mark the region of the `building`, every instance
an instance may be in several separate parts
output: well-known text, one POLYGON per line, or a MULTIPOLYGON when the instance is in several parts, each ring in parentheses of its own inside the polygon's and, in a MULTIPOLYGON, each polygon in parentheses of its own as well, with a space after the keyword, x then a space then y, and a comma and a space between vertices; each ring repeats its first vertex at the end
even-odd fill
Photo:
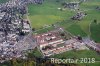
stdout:
POLYGON ((85 45, 85 43, 81 42, 75 38, 71 38, 67 40, 66 40, 63 38, 62 37, 60 33, 60 30, 59 32, 55 30, 56 31, 52 31, 45 33, 37 35, 34 36, 35 40, 36 38, 36 42, 38 45, 39 50, 40 50, 44 56, 51 56, 52 55, 61 53, 75 49, 73 50, 83 50, 88 49, 85 45))
POLYGON ((87 14, 83 12, 78 12, 78 13, 74 15, 71 19, 74 20, 82 20, 87 14))
POLYGON ((5 12, 1 13, 0 14, 0 20, 4 17, 5 13, 5 12))
POLYGON ((79 9, 79 2, 69 2, 71 3, 66 3, 64 6, 64 8, 76 9, 79 9))
POLYGON ((64 43, 64 41, 59 34, 59 32, 54 31, 50 31, 50 32, 42 34, 36 35, 34 36, 36 40, 40 50, 42 51, 44 55, 49 56, 50 51, 48 54, 47 50, 50 50, 51 51, 55 49, 56 45, 64 43))

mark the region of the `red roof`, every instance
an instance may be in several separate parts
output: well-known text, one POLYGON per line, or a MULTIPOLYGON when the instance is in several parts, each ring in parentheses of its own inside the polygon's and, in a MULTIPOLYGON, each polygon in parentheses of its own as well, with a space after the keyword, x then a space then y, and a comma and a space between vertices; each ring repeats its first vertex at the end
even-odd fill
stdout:
POLYGON ((46 33, 37 35, 36 34, 34 38, 36 39, 38 44, 46 44, 52 42, 57 41, 62 39, 58 32, 53 31, 46 33))

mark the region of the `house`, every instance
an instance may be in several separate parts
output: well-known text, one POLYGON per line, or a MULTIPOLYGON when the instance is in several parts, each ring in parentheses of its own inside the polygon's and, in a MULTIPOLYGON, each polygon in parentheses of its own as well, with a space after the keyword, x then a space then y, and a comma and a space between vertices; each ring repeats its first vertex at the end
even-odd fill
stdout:
POLYGON ((79 9, 79 2, 72 2, 68 3, 65 3, 64 8, 76 9, 79 9))
POLYGON ((1 13, 0 14, 0 20, 4 17, 5 13, 5 12, 1 13))
POLYGON ((87 14, 83 12, 79 12, 70 19, 74 20, 82 20, 87 14))

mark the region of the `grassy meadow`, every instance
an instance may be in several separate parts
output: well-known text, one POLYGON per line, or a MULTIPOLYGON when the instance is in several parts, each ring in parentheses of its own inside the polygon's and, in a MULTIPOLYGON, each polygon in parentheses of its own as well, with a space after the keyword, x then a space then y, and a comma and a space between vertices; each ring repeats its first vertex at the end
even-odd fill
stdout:
POLYGON ((29 5, 29 17, 32 23, 32 27, 39 28, 45 25, 49 25, 57 22, 60 21, 67 19, 68 19, 75 13, 67 9, 67 11, 61 11, 57 9, 61 7, 61 3, 56 2, 56 0, 45 0, 43 4, 41 5, 29 5))
MULTIPOLYGON (((77 11, 71 10, 67 8, 66 10, 58 10, 58 8, 62 8, 64 7, 60 4, 64 2, 65 2, 80 1, 78 0, 61 0, 61 1, 59 0, 59 2, 55 2, 58 0, 45 0, 43 4, 41 5, 37 4, 39 5, 34 4, 33 6, 33 4, 29 5, 29 18, 31 22, 32 27, 38 29, 46 25, 49 25, 54 24, 58 22, 59 22, 58 25, 62 27, 66 30, 67 30, 73 34, 74 35, 80 35, 84 37, 90 35, 89 28, 89 24, 95 19, 99 20, 98 21, 99 24, 100 22, 100 11, 95 9, 97 8, 95 7, 100 6, 100 0, 88 0, 88 1, 81 4, 80 5, 80 10, 85 12, 86 14, 87 12, 87 16, 83 19, 80 21, 75 20, 77 21, 75 21, 70 19, 71 17, 77 13, 77 11)), ((100 39, 96 39, 98 43, 99 41, 100 43, 100 39)), ((94 37, 91 38, 95 39, 94 37)), ((100 33, 99 31, 98 33, 100 33)))

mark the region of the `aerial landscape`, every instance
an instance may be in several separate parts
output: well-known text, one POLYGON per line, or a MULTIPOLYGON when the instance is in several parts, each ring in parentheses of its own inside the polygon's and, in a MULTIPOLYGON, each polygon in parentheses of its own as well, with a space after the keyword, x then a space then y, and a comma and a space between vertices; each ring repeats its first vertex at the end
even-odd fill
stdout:
POLYGON ((100 66, 100 0, 0 0, 0 66, 100 66))

